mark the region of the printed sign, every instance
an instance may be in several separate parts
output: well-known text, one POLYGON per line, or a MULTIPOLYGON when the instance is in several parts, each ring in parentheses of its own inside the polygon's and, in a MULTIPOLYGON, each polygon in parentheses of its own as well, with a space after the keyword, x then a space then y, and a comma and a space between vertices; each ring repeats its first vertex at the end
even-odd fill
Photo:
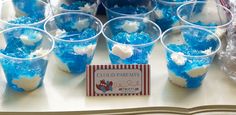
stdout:
POLYGON ((87 68, 86 76, 86 80, 87 96, 122 96, 143 95, 150 95, 150 65, 88 65, 87 68))

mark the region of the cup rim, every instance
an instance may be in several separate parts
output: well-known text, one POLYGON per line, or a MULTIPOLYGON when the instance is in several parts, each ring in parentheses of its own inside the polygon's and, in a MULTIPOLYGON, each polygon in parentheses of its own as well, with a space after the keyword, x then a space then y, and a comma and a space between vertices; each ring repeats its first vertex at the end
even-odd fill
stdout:
POLYGON ((216 2, 216 6, 221 8, 223 9, 231 15, 231 17, 230 21, 229 21, 226 23, 222 25, 212 26, 203 26, 192 23, 186 20, 180 16, 180 12, 181 8, 182 8, 187 5, 194 4, 204 4, 208 2, 202 1, 197 1, 195 2, 190 2, 183 4, 182 5, 178 7, 177 11, 177 15, 180 20, 187 24, 193 25, 194 26, 198 26, 210 29, 218 28, 222 28, 226 27, 233 22, 234 17, 232 12, 226 7, 217 3, 216 2))
POLYGON ((127 16, 122 16, 124 17, 120 17, 114 18, 106 22, 103 27, 102 33, 103 35, 106 39, 107 40, 108 40, 117 44, 119 44, 131 46, 135 47, 140 46, 147 46, 151 44, 153 44, 159 40, 161 38, 162 32, 160 28, 157 24, 152 21, 148 19, 139 17, 127 16), (152 41, 147 43, 137 44, 132 44, 120 43, 116 41, 113 40, 107 36, 106 35, 104 32, 104 29, 110 22, 118 20, 119 19, 136 19, 143 20, 148 21, 146 22, 153 24, 156 28, 157 26, 158 32, 159 30, 159 35, 156 39, 152 41))
POLYGON ((194 0, 183 1, 181 2, 176 2, 172 1, 172 2, 164 0, 156 0, 159 2, 166 4, 174 5, 178 5, 186 3, 193 2, 194 0))
POLYGON ((167 29, 162 35, 161 38, 161 43, 165 49, 172 53, 176 53, 178 52, 174 51, 167 47, 167 46, 164 42, 164 38, 165 40, 164 36, 169 32, 176 29, 187 28, 193 28, 205 31, 217 38, 217 40, 219 43, 219 45, 217 49, 209 54, 202 55, 198 56, 185 55, 185 54, 182 56, 192 58, 197 58, 208 57, 216 54, 220 49, 222 45, 222 43, 219 37, 214 33, 207 29, 201 27, 188 25, 181 25, 183 26, 178 26, 167 29))
POLYGON ((43 55, 34 57, 21 58, 9 56, 4 54, 0 52, 0 58, 1 56, 3 57, 15 60, 23 60, 21 61, 26 60, 35 60, 41 58, 42 58, 48 55, 53 51, 55 43, 55 41, 53 40, 51 35, 45 32, 45 31, 38 28, 28 26, 24 27, 22 26, 18 26, 20 27, 14 27, 2 30, 1 32, 0 30, 0 34, 3 34, 4 32, 13 30, 18 29, 32 29, 40 32, 47 35, 49 37, 45 38, 52 42, 51 48, 45 53, 43 55))
POLYGON ((152 0, 150 1, 154 1, 154 5, 155 5, 151 10, 145 13, 139 14, 130 14, 120 13, 112 10, 106 6, 104 2, 101 2, 104 8, 109 11, 115 14, 123 16, 131 16, 129 15, 136 16, 142 16, 143 15, 144 16, 150 14, 155 11, 155 10, 157 6, 156 3, 157 5, 157 0, 152 0))
MULTIPOLYGON (((49 18, 51 17, 52 13, 50 6, 50 5, 45 2, 41 0, 37 0, 42 3, 46 6, 46 10, 50 10, 48 12, 48 14, 44 19, 34 23, 28 24, 19 24, 9 23, 8 21, 2 20, 0 17, 0 23, 2 23, 13 26, 19 26, 23 25, 28 26, 34 26, 44 22, 49 18)), ((10 0, 5 0, 1 2, 0 3, 2 4, 6 2, 12 1, 10 0)))
POLYGON ((71 43, 82 42, 88 41, 96 38, 101 34, 103 29, 103 25, 101 21, 102 20, 100 20, 96 17, 90 14, 88 14, 81 12, 64 12, 66 13, 61 13, 53 16, 48 19, 44 24, 44 28, 45 32, 52 36, 53 36, 54 39, 58 41, 69 42, 71 43), (60 16, 64 15, 68 15, 69 14, 83 15, 86 16, 91 17, 98 22, 101 27, 99 31, 100 32, 95 33, 97 34, 93 36, 85 39, 79 40, 65 40, 52 35, 47 31, 46 27, 49 22, 56 19, 54 18, 60 16))

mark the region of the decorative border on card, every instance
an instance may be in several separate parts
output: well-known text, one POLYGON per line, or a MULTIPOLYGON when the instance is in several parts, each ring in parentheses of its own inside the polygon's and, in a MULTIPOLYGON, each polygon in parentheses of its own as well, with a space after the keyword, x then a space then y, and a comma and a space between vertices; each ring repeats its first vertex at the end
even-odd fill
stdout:
POLYGON ((86 95, 89 96, 132 96, 136 95, 139 96, 146 95, 150 95, 150 65, 89 65, 87 66, 86 75, 86 95), (129 77, 123 77, 118 78, 119 72, 125 72, 125 75, 129 74, 129 77), (126 83, 123 84, 123 87, 119 84, 113 83, 114 81, 125 82, 126 82, 129 88, 125 88, 126 83), (105 80, 102 75, 110 75, 109 77, 105 77, 111 80, 105 80), (135 78, 135 76, 136 75, 139 77, 135 78), (112 86, 116 87, 117 88, 112 88, 112 86), (120 85, 122 88, 119 88, 120 85), (110 78, 113 77, 115 78, 110 78))

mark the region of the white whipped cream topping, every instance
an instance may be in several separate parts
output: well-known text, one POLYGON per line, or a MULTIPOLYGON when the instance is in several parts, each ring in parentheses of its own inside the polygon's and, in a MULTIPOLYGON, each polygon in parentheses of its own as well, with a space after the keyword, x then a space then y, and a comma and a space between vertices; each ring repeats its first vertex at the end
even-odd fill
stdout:
POLYGON ((171 58, 176 64, 180 66, 185 65, 185 64, 187 60, 184 56, 185 55, 181 52, 177 52, 179 53, 173 53, 171 54, 171 58))
POLYGON ((84 30, 82 29, 88 28, 90 24, 89 23, 89 19, 82 19, 78 21, 77 21, 74 26, 73 28, 78 30, 79 31, 84 30))
POLYGON ((201 51, 201 52, 207 55, 211 54, 212 52, 212 47, 211 47, 203 51, 201 51))
POLYGON ((121 58, 121 59, 125 59, 131 57, 133 54, 133 47, 132 46, 117 44, 115 44, 112 48, 112 54, 113 54, 121 58))
POLYGON ((68 66, 64 63, 54 54, 55 60, 56 65, 57 63, 58 68, 59 68, 64 71, 70 73, 70 70, 68 66))
POLYGON ((194 78, 197 77, 204 75, 206 72, 207 74, 208 66, 201 66, 203 67, 194 68, 188 71, 187 72, 187 73, 189 76, 194 78))
POLYGON ((96 10, 96 5, 97 7, 96 3, 95 3, 91 5, 90 6, 87 2, 84 6, 85 7, 80 7, 80 10, 88 13, 95 14, 96 10))
POLYGON ((129 33, 136 32, 139 28, 139 24, 140 26, 139 22, 133 21, 135 22, 128 21, 124 21, 126 22, 122 25, 122 29, 127 32, 129 33))
POLYGON ((35 43, 41 40, 43 36, 41 34, 37 34, 37 35, 34 39, 30 39, 29 36, 25 35, 22 35, 19 37, 23 43, 24 44, 29 45, 33 46, 31 45, 35 45, 35 43))
POLYGON ((95 50, 96 46, 95 44, 90 44, 90 45, 83 47, 74 46, 73 48, 75 53, 79 55, 82 55, 87 54, 88 57, 91 57, 93 54, 95 50))
POLYGON ((41 79, 41 77, 37 75, 31 78, 25 76, 21 76, 19 77, 21 78, 12 80, 13 85, 14 84, 19 88, 21 88, 25 90, 26 91, 30 91, 35 89, 39 86, 41 79))
POLYGON ((187 83, 185 79, 179 76, 176 76, 173 72, 169 71, 168 70, 169 78, 169 79, 172 83, 182 87, 186 87, 187 83))
POLYGON ((156 9, 155 12, 156 16, 160 19, 164 18, 163 11, 159 9, 156 9))

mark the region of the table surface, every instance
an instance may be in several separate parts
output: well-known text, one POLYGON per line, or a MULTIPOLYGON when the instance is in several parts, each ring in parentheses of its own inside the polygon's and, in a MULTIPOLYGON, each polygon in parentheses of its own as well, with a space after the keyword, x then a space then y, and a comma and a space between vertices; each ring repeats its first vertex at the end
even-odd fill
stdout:
MULTIPOLYGON (((114 111, 118 112, 137 111, 145 110, 149 111, 156 110, 155 108, 159 108, 158 110, 179 111, 188 111, 185 109, 191 109, 196 111, 198 107, 205 109, 223 108, 232 110, 236 110, 236 97, 235 99, 236 91, 236 83, 230 79, 221 71, 217 61, 211 66, 206 78, 200 88, 191 90, 178 87, 170 83, 167 78, 168 74, 167 71, 164 51, 159 40, 154 49, 150 59, 151 71, 151 96, 135 96, 113 97, 86 97, 85 73, 77 77, 61 71, 55 66, 53 58, 50 60, 45 78, 44 85, 40 88, 32 92, 24 93, 15 92, 7 86, 2 69, 0 72, 0 112, 38 112, 67 111, 90 112, 101 112, 114 111)), ((104 38, 101 36, 99 40, 97 49, 92 64, 110 64, 104 38)))

